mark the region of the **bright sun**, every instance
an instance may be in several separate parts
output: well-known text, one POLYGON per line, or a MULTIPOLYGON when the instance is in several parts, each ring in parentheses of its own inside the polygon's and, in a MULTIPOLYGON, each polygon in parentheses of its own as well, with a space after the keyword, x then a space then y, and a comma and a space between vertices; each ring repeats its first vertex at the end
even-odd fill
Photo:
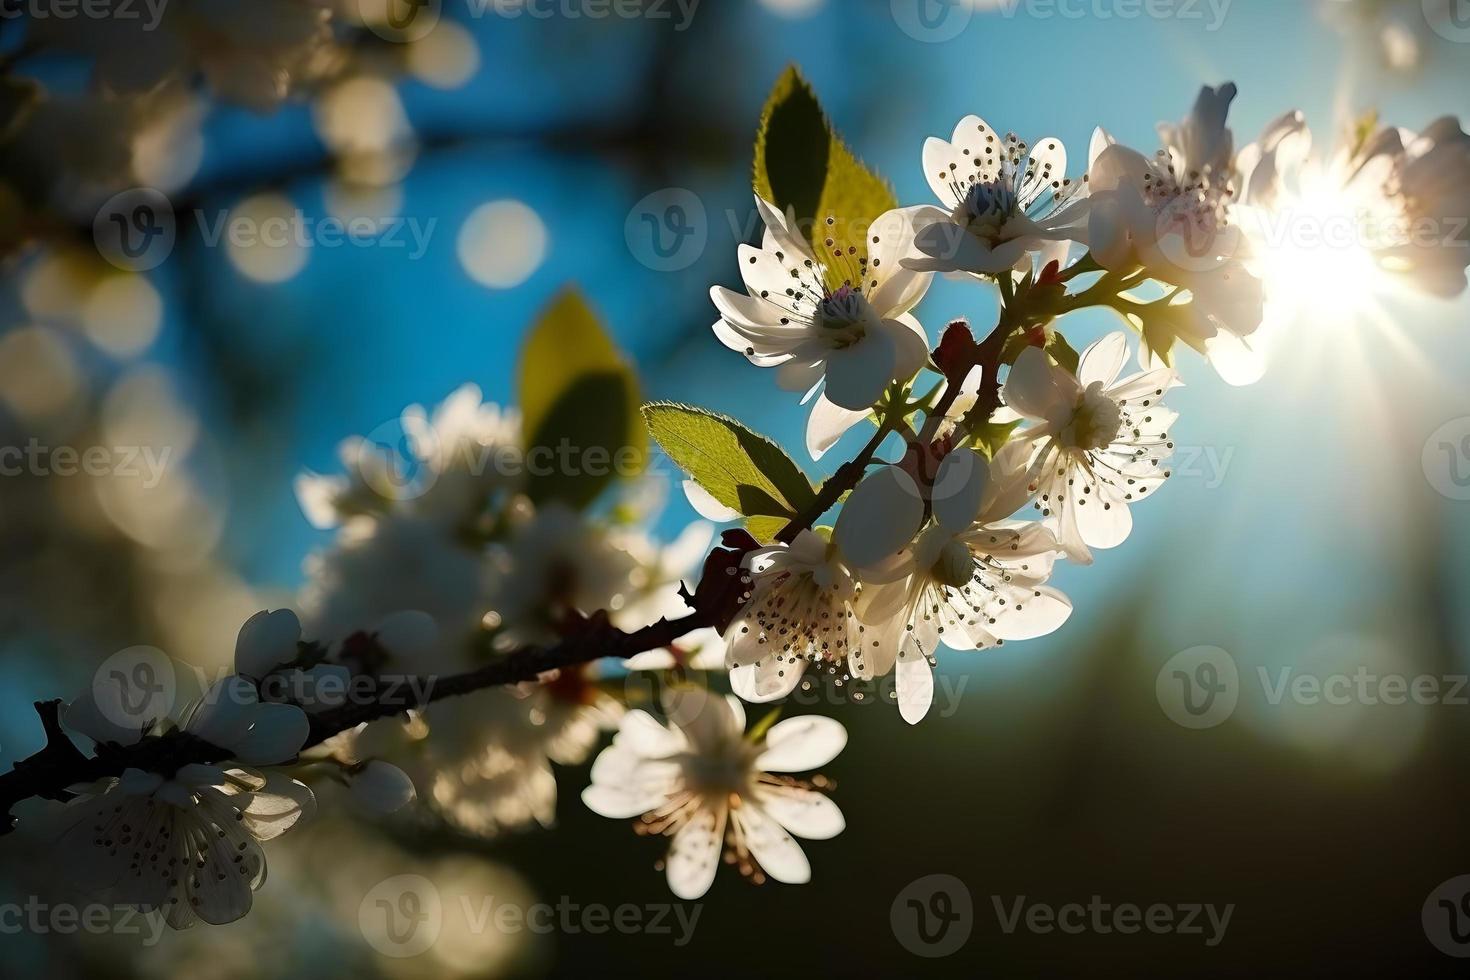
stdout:
POLYGON ((1389 281, 1372 254, 1370 235, 1373 227, 1358 198, 1319 175, 1304 176, 1300 191, 1270 213, 1257 211, 1251 215, 1257 226, 1254 237, 1261 270, 1273 305, 1279 304, 1278 314, 1292 322, 1309 321, 1330 322, 1367 313, 1389 281))

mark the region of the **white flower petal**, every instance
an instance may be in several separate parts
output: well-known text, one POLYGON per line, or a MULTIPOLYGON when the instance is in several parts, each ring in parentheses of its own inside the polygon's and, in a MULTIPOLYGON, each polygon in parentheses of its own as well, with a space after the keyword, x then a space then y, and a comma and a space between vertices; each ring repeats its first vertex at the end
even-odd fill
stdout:
POLYGON ((934 683, 932 669, 926 657, 906 644, 899 652, 895 675, 896 694, 901 717, 911 725, 916 724, 926 716, 932 703, 934 683))
POLYGON ((961 449, 952 452, 942 460, 936 473, 932 489, 932 506, 935 518, 943 528, 955 533, 965 531, 975 522, 990 484, 990 463, 971 449, 961 449))
POLYGON ((245 738, 254 721, 259 699, 257 688, 249 679, 233 674, 211 686, 185 726, 190 733, 216 746, 232 750, 245 738))
POLYGON ((924 516, 924 500, 913 478, 898 466, 885 466, 875 471, 858 484, 842 507, 833 534, 833 539, 845 560, 858 569, 879 564, 910 544, 917 533, 924 516))
POLYGON ((1080 384, 1085 388, 1094 382, 1101 382, 1105 388, 1110 387, 1117 378, 1128 358, 1129 351, 1125 332, 1114 331, 1092 344, 1081 355, 1077 377, 1080 384))
POLYGON ((816 400, 809 418, 806 433, 806 444, 809 453, 814 460, 818 460, 853 426, 860 422, 870 414, 868 410, 852 410, 840 408, 823 395, 816 400))
POLYGON ((866 410, 879 400, 895 375, 899 354, 892 335, 882 330, 871 332, 851 346, 830 351, 826 364, 826 397, 838 406, 851 410, 866 410))
POLYGON ((822 840, 834 838, 845 829, 845 818, 836 804, 823 793, 796 787, 784 787, 776 789, 766 789, 759 794, 760 804, 769 816, 792 834, 809 840, 822 840))
POLYGON ((731 669, 730 680, 732 691, 744 701, 757 704, 778 701, 788 696, 800 681, 808 665, 805 659, 797 659, 793 664, 776 655, 768 655, 760 661, 731 669))
POLYGON ((298 655, 297 645, 301 637, 301 624, 295 613, 290 608, 271 611, 261 611, 251 616, 242 626, 238 635, 235 650, 235 670, 239 674, 259 680, 277 667, 295 660, 298 655))
POLYGON ((724 523, 738 520, 742 515, 737 511, 722 504, 694 480, 686 479, 681 484, 686 497, 696 512, 705 519, 719 523, 724 523))
POLYGON ((699 812, 674 835, 666 861, 668 884, 675 897, 688 901, 696 900, 708 892, 719 866, 727 812, 727 807, 720 804, 707 807, 699 812))
POLYGON ((304 784, 280 772, 271 772, 266 774, 264 787, 253 792, 243 812, 243 825, 251 836, 260 841, 272 840, 291 829, 302 820, 307 819, 315 812, 315 797, 311 789, 304 784))
POLYGON ((815 769, 828 763, 840 753, 847 743, 847 733, 844 727, 834 719, 818 715, 808 715, 776 722, 766 735, 765 749, 755 762, 756 769, 770 772, 803 772, 815 769))
POLYGON ((1028 347, 1021 352, 1004 382, 1004 396, 1007 405, 1028 418, 1045 421, 1065 402, 1066 394, 1060 385, 1044 350, 1036 347, 1028 347))
POLYGON ((298 755, 310 732, 310 722, 304 711, 294 705, 268 703, 257 706, 253 713, 253 722, 248 733, 229 747, 236 758, 249 765, 273 765, 289 761, 298 755))
POLYGON ((350 778, 349 787, 353 801, 370 812, 378 814, 389 814, 398 811, 415 799, 416 791, 412 780, 398 767, 380 760, 372 760, 350 778))
POLYGON ((808 882, 811 876, 810 864, 800 846, 781 825, 769 817, 758 803, 751 799, 742 799, 740 807, 732 810, 730 820, 740 822, 745 842, 752 855, 771 879, 789 884, 800 884, 808 882))
POLYGON ((743 718, 737 717, 723 696, 702 687, 682 686, 665 689, 663 700, 664 711, 670 721, 682 732, 695 752, 715 752, 739 739, 743 734, 743 718))

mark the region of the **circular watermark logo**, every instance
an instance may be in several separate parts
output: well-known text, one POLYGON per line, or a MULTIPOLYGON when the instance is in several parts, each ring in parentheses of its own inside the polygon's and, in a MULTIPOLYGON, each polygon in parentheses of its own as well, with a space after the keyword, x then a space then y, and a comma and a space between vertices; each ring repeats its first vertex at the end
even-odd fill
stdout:
POLYGON ((952 875, 936 874, 923 877, 907 885, 895 899, 890 908, 890 922, 894 935, 902 946, 915 955, 926 958, 939 958, 951 955, 963 948, 971 935, 974 920, 972 896, 963 881, 952 875))
POLYGON ((398 418, 381 424, 362 437, 356 464, 358 473, 364 484, 381 497, 391 500, 410 500, 419 498, 429 491, 438 479, 438 471, 431 461, 439 454, 440 444, 433 428, 426 420, 417 420, 417 424, 398 418))
POLYGON ((1191 196, 1186 195, 1164 206, 1157 214, 1155 232, 1159 252, 1172 264, 1185 272, 1204 273, 1216 271, 1228 265, 1240 252, 1243 240, 1240 228, 1225 223, 1208 213, 1201 213, 1191 196))
POLYGON ((1438 886, 1426 899, 1421 914, 1425 935, 1435 947, 1448 956, 1459 958, 1470 958, 1470 873, 1452 878, 1438 886))
POLYGON ((406 874, 392 877, 381 882, 367 893, 359 906, 358 921, 361 933, 370 946, 380 954, 393 958, 408 958, 421 955, 432 947, 439 937, 443 924, 443 904, 438 888, 427 878, 420 875, 406 874))
POLYGON ((426 37, 438 24, 442 15, 442 0, 357 0, 360 18, 373 33, 385 40, 397 43, 413 43, 426 37))
POLYGON ((94 218, 93 229, 94 243, 100 255, 113 266, 128 272, 143 272, 157 267, 171 254, 176 240, 176 222, 172 205, 166 195, 153 188, 134 188, 116 194, 103 204, 94 218))
POLYGON ((667 188, 647 195, 632 208, 625 222, 625 240, 633 257, 647 268, 661 272, 674 272, 687 269, 701 258, 708 242, 709 228, 707 213, 702 201, 694 192, 683 188, 667 188))
POLYGON ((1452 42, 1463 44, 1470 43, 1470 0, 1421 0, 1425 18, 1432 30, 1441 37, 1452 42))
POLYGON ((898 27, 910 37, 923 43, 942 43, 958 37, 969 24, 974 14, 975 0, 890 0, 891 15, 898 27))
POLYGON ((1237 704, 1240 686, 1237 667, 1229 652, 1217 647, 1199 646, 1177 653, 1166 662, 1156 677, 1156 695, 1159 705, 1170 720, 1183 727, 1196 730, 1212 728, 1224 723, 1233 713, 1237 704))
POLYGON ((1429 484, 1444 497, 1458 501, 1470 501, 1470 415, 1449 421, 1439 428, 1426 440, 1422 454, 1422 467, 1429 484))
POLYGON ((177 700, 177 680, 172 662, 161 650, 150 646, 134 646, 115 653, 100 665, 93 676, 92 695, 99 712, 106 721, 126 730, 140 731, 169 716, 177 700))

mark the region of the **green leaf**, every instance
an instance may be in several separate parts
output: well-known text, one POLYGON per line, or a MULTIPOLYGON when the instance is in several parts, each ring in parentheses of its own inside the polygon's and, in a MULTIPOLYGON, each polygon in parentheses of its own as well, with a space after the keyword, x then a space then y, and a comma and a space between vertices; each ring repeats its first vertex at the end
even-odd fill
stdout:
POLYGON ((776 540, 780 533, 790 522, 790 516, 774 517, 762 516, 748 517, 744 523, 747 531, 759 542, 763 544, 768 544, 776 540))
POLYGON ((1060 332, 1054 332, 1048 337, 1047 351, 1058 364, 1075 376, 1079 368, 1080 356, 1060 332))
POLYGON ((1023 420, 1018 419, 1013 421, 1004 423, 986 422, 976 426, 971 435, 973 447, 989 459, 994 459, 995 455, 1009 440, 1011 435, 1023 420))
POLYGON ((641 397, 636 377, 580 293, 570 288, 559 295, 534 325, 522 350, 518 382, 524 445, 527 454, 528 494, 536 504, 558 501, 579 509, 594 501, 615 477, 635 475, 646 465, 647 438, 637 416, 641 397))
POLYGON ((643 417, 651 435, 678 466, 723 505, 753 519, 748 525, 755 536, 769 541, 791 518, 814 503, 816 495, 809 480, 777 444, 725 416, 676 403, 659 402, 643 406, 643 417))
POLYGON ((899 205, 888 184, 859 161, 834 130, 811 87, 794 66, 787 68, 775 85, 764 109, 756 142, 753 182, 755 193, 784 212, 794 209, 797 225, 822 259, 830 259, 834 251, 857 251, 829 269, 830 286, 839 286, 860 264, 858 260, 867 256, 868 231, 876 219, 899 205))

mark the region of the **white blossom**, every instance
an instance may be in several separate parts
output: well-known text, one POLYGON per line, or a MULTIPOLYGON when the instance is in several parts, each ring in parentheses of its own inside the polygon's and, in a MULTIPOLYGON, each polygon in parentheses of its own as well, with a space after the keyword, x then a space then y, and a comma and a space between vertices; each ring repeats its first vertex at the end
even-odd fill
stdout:
MULTIPOLYGON (((182 731, 222 750, 229 758, 215 765, 188 763, 169 775, 132 768, 89 787, 71 805, 56 849, 68 877, 81 887, 109 893, 116 901, 149 910, 163 910, 174 928, 188 928, 196 919, 218 925, 245 916, 265 875, 265 859, 259 844, 292 828, 315 805, 309 788, 279 773, 262 773, 251 767, 287 763, 298 755, 310 731, 305 714, 296 706, 259 702, 254 681, 234 675, 219 682, 185 716, 182 731)), ((102 681, 68 707, 63 718, 67 727, 99 742, 130 746, 142 741, 146 733, 122 728, 111 720, 122 716, 122 687, 102 681)))
POLYGON ((664 864, 671 892, 685 901, 701 898, 710 888, 722 858, 757 883, 769 878, 792 885, 810 881, 810 863, 794 838, 831 839, 846 827, 841 810, 819 789, 827 784, 819 776, 806 781, 783 774, 809 771, 829 763, 846 745, 846 731, 837 721, 816 715, 781 720, 760 738, 745 736, 745 715, 739 701, 698 688, 673 689, 663 701, 670 724, 662 724, 641 709, 627 713, 611 746, 600 753, 592 769, 592 784, 582 793, 583 802, 597 814, 616 819, 639 818, 634 828, 641 834, 668 836, 671 842, 664 864))
POLYGON ((1095 136, 1088 178, 1091 205, 1085 238, 1094 260, 1105 269, 1128 276, 1141 269, 1146 276, 1187 292, 1188 301, 1171 304, 1169 311, 1179 339, 1208 356, 1226 382, 1246 384, 1260 377, 1260 358, 1247 339, 1259 328, 1264 315, 1264 292, 1260 280, 1247 271, 1247 241, 1231 216, 1237 192, 1233 135, 1225 121, 1237 88, 1229 83, 1219 89, 1204 87, 1191 114, 1180 124, 1159 127, 1164 146, 1152 159, 1116 142, 1102 130, 1095 136))
POLYGON ((430 413, 418 404, 405 409, 398 420, 374 431, 379 438, 353 437, 343 441, 337 451, 347 473, 339 475, 300 474, 294 484, 302 511, 315 528, 337 527, 357 515, 375 515, 396 506, 431 520, 455 523, 471 519, 489 503, 520 487, 524 471, 519 413, 484 401, 477 385, 463 384, 430 413))
MULTIPOLYGON (((1378 127, 1363 131, 1353 145, 1342 148, 1325 161, 1308 153, 1313 135, 1297 112, 1270 126, 1260 141, 1242 151, 1241 168, 1249 176, 1246 197, 1251 231, 1267 254, 1278 239, 1300 232, 1301 221, 1324 226, 1305 229, 1326 248, 1343 244, 1335 236, 1351 234, 1348 244, 1367 253, 1372 265, 1431 295, 1452 299, 1467 289, 1466 269, 1470 264, 1470 139, 1456 117, 1441 117, 1419 133, 1392 127, 1378 127)), ((1329 258, 1342 263, 1348 259, 1339 247, 1329 258)))
POLYGON ((817 407, 828 404, 856 420, 868 412, 890 383, 907 381, 922 368, 928 354, 927 334, 910 312, 926 293, 932 276, 902 268, 899 261, 909 247, 912 229, 902 213, 892 211, 878 218, 870 230, 871 242, 863 255, 853 245, 844 250, 828 238, 825 251, 813 250, 789 218, 758 197, 755 202, 767 227, 762 249, 741 244, 738 254, 748 296, 715 286, 710 294, 722 317, 712 327, 719 340, 760 367, 776 367, 782 388, 807 393, 823 391, 817 407))
POLYGON ((923 509, 914 515, 912 500, 920 499, 917 484, 894 466, 864 482, 875 488, 858 525, 881 521, 898 528, 904 542, 888 555, 858 570, 864 586, 855 607, 865 626, 865 656, 860 660, 863 680, 895 673, 893 694, 903 718, 913 725, 926 716, 933 698, 933 672, 941 643, 955 650, 980 650, 1000 645, 1003 641, 1031 639, 1056 631, 1068 618, 1072 607, 1064 595, 1045 585, 1060 547, 1050 531, 1039 524, 1004 520, 1017 506, 1014 475, 996 472, 973 450, 959 448, 941 461, 930 494, 934 523, 920 531, 923 509))
POLYGON ((744 699, 757 703, 777 700, 792 692, 810 664, 818 666, 842 680, 861 670, 863 628, 851 608, 857 593, 857 584, 835 547, 815 531, 802 531, 789 546, 777 545, 750 552, 743 565, 749 578, 750 599, 724 632, 728 642, 726 661, 733 690, 744 699))
POLYGON ((275 108, 302 82, 314 79, 330 67, 331 9, 326 0, 251 0, 245 3, 216 0, 172 0, 156 9, 139 6, 134 16, 47 17, 32 22, 38 40, 96 58, 94 76, 99 85, 118 92, 145 92, 171 81, 187 82, 201 74, 217 97, 261 112, 275 108))
POLYGON ((1076 237, 1086 213, 1084 187, 1066 176, 1067 156, 1063 142, 1050 136, 1030 145, 1011 132, 1002 137, 978 116, 970 115, 958 122, 950 141, 930 137, 922 153, 926 179, 944 207, 928 205, 908 210, 916 229, 914 254, 903 260, 906 267, 937 272, 961 272, 992 276, 1008 273, 1049 243, 1076 237))
POLYGON ((1159 401, 1179 381, 1171 369, 1149 371, 1118 379, 1129 353, 1126 337, 1121 331, 1111 334, 1084 350, 1076 377, 1056 364, 1040 348, 1027 348, 1018 358, 1004 384, 1006 404, 1030 422, 1001 453, 1024 460, 1026 488, 1070 559, 1090 564, 1092 548, 1113 548, 1125 541, 1133 526, 1129 505, 1156 490, 1170 474, 1163 466, 1175 448, 1168 431, 1178 416, 1159 401))

